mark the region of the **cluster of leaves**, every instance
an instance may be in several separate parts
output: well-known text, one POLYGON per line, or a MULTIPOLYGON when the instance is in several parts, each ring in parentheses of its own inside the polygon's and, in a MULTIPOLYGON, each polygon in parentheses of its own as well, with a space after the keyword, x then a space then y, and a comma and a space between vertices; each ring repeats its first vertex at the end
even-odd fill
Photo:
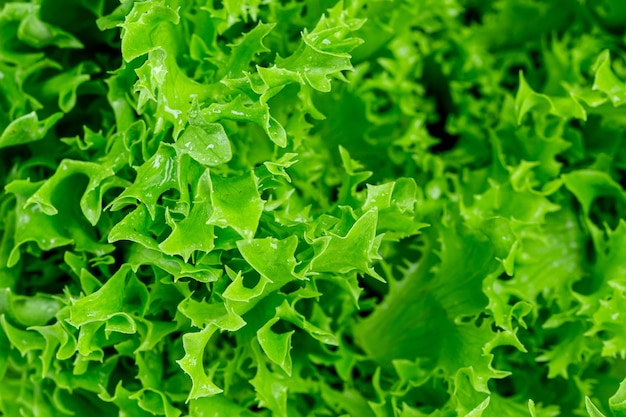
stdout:
POLYGON ((0 248, 0 415, 5 416, 310 416, 621 416, 626 414, 626 193, 626 106, 626 9, 620 0, 489 0, 223 0, 128 0, 0 1, 0 248))

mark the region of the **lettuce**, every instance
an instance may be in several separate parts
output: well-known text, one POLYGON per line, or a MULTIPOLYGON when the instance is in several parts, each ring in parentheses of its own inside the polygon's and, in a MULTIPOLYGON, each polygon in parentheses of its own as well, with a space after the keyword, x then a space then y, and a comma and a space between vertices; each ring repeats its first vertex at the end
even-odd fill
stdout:
POLYGON ((0 416, 290 416, 442 417, 451 416, 623 416, 626 411, 626 237, 625 146, 626 63, 623 52, 624 7, 618 0, 536 2, 528 0, 342 0, 298 1, 66 0, 0 2, 0 357, 0 416))

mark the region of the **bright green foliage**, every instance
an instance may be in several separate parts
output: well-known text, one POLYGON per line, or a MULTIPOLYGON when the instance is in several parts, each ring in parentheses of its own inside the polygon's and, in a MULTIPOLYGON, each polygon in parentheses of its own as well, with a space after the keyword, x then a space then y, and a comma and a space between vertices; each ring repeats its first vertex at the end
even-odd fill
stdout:
POLYGON ((345 416, 364 417, 471 417, 626 416, 626 59, 624 55, 626 8, 622 0, 228 0, 220 1, 186 0, 0 1, 0 295, 0 416, 253 417, 345 416))

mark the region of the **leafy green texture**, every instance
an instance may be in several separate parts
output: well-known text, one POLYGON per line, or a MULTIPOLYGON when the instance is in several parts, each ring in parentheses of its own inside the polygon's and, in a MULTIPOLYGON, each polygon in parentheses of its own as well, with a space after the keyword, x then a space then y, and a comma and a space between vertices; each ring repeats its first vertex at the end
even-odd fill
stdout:
POLYGON ((256 416, 471 417, 626 416, 626 63, 623 52, 626 8, 620 0, 492 0, 226 0, 222 1, 132 0, 0 1, 0 348, 0 416, 25 417, 76 415, 147 417, 256 416))

